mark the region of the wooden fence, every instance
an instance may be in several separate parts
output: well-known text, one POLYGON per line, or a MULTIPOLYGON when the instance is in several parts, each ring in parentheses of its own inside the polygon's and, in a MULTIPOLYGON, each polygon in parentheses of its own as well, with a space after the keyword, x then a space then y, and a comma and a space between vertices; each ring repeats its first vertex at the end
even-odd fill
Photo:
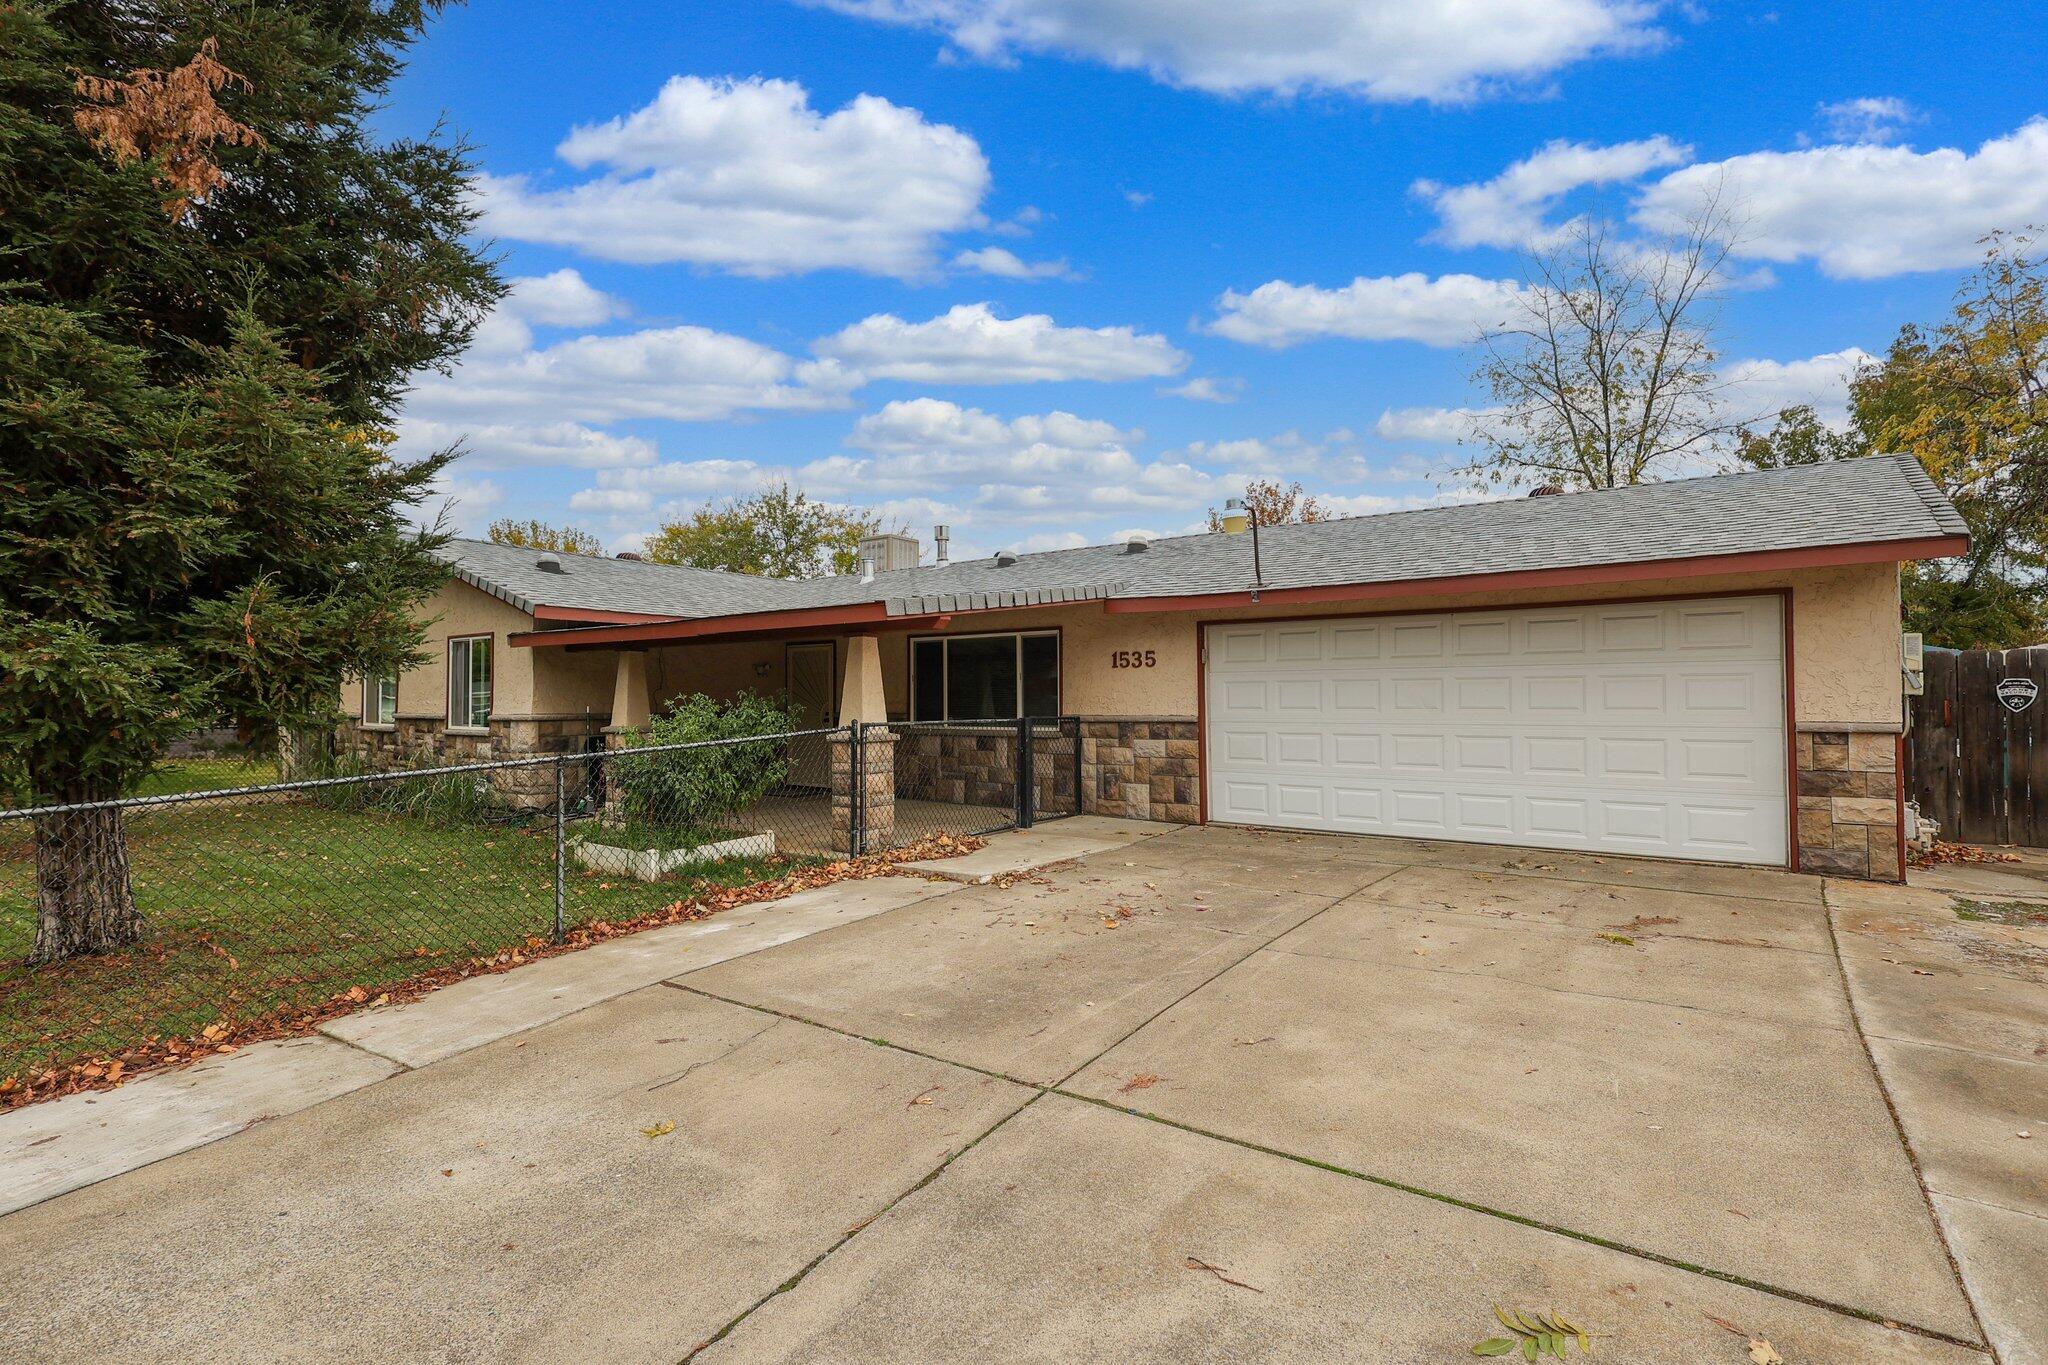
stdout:
POLYGON ((1925 694, 1911 699, 1911 722, 1907 739, 1908 792, 1924 814, 1940 823, 1941 838, 1979 844, 2008 844, 2048 847, 2048 645, 2025 649, 1964 651, 1930 649, 1925 652, 1925 694))

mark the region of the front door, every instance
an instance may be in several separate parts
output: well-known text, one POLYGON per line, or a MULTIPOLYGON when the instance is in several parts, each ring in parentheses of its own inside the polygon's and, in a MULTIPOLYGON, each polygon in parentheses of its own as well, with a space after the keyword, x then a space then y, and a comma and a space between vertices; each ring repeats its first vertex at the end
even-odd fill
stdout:
MULTIPOLYGON (((786 645, 785 654, 785 689, 798 729, 828 728, 836 724, 835 684, 836 646, 830 641, 786 645)), ((790 782, 800 785, 824 787, 829 783, 829 746, 824 737, 812 737, 792 742, 790 782)))

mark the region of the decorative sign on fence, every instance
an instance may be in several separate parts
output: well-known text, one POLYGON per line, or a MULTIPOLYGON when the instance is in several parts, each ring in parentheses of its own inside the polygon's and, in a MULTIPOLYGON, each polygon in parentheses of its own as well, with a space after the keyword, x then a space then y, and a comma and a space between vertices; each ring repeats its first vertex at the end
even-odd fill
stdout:
POLYGON ((2029 678, 2008 677, 1998 683, 1995 689, 1999 702, 2014 714, 2024 713, 2035 701, 2039 692, 2039 685, 2029 678))

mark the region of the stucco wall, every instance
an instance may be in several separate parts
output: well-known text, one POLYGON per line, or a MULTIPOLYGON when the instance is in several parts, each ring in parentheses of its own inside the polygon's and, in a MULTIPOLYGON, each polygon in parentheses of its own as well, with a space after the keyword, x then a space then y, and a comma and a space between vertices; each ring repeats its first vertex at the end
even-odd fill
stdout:
MULTIPOLYGON (((487 634, 492 637, 493 719, 555 718, 608 713, 612 697, 614 661, 610 653, 551 651, 543 662, 536 659, 537 651, 510 646, 508 635, 536 629, 532 616, 461 581, 452 581, 437 591, 421 611, 429 619, 423 664, 402 672, 398 680, 397 715, 401 720, 446 720, 448 639, 487 634)), ((343 684, 340 705, 345 714, 360 718, 363 704, 362 683, 352 678, 343 684)))
MULTIPOLYGON (((1421 599, 1374 597, 1298 606, 1258 606, 1197 613, 1107 613, 1097 604, 959 617, 942 634, 1057 628, 1061 631, 1063 713, 1107 717, 1193 717, 1197 710, 1197 626, 1202 622, 1264 617, 1331 615, 1351 611, 1410 612, 1540 605, 1547 602, 1748 592, 1789 587, 1792 591, 1795 715, 1803 729, 1898 728, 1902 718, 1898 664, 1899 598, 1895 564, 1659 581, 1598 588, 1479 593, 1421 599), (1114 655, 1149 652, 1153 663, 1136 669, 1112 667, 1114 655)), ((648 677, 654 702, 697 690, 726 699, 746 690, 778 692, 785 683, 782 640, 666 647, 651 652, 648 677)), ((612 655, 501 649, 499 709, 529 691, 537 653, 546 715, 609 710, 612 655)), ((887 705, 892 716, 908 715, 908 633, 890 633, 880 640, 887 705)), ((417 695, 439 714, 444 647, 434 664, 401 682, 400 714, 412 714, 411 698, 417 695)), ((465 603, 459 630, 455 612, 438 634, 459 633, 498 609, 523 622, 523 615, 465 587, 480 603, 465 603)))
MULTIPOLYGON (((1196 625, 1207 621, 1379 611, 1414 612, 1535 605, 1575 600, 1736 593, 1788 587, 1792 589, 1795 715, 1802 728, 1899 727, 1902 717, 1898 659, 1899 595, 1896 565, 1882 564, 1782 573, 1648 581, 1591 591, 1565 588, 1513 593, 1496 592, 1423 599, 1360 598, 1355 601, 1294 606, 1264 606, 1198 613, 1112 614, 1096 604, 959 617, 945 635, 1058 627, 1062 636, 1062 712, 1087 716, 1192 717, 1197 711, 1196 625), (1150 651, 1155 661, 1150 667, 1114 668, 1115 654, 1150 651)), ((891 634, 880 641, 886 694, 891 715, 908 714, 908 634, 891 634)), ((746 647, 776 661, 770 683, 780 686, 779 644, 746 647)))

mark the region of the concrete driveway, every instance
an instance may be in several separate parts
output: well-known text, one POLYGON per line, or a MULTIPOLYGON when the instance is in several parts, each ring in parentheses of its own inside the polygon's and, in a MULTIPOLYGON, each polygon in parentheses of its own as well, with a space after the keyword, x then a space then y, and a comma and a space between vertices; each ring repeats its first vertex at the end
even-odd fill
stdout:
MULTIPOLYGON (((0 1219, 0 1304, 10 1357, 569 1359, 683 1360, 1468 1359, 1500 1304, 1561 1312, 1591 1333, 1597 1359, 1744 1363, 1753 1338, 1800 1362, 1989 1361, 1981 1315, 2008 1365, 2041 1359, 2028 1277, 2048 1265, 2042 1064, 2048 1042, 2047 928, 1992 923, 2001 958, 1961 948, 1932 892, 1850 887, 1832 925, 1822 882, 1778 873, 1410 842, 1064 821, 1036 836, 1040 857, 1085 854, 1011 885, 912 884, 835 921, 813 903, 800 937, 757 908, 767 945, 580 1008, 464 1051, 441 1026, 413 1069, 0 1219), (1961 1001, 1996 1019, 2005 1052, 1976 1064, 1961 1001), (1867 1028, 1853 985, 1860 972, 1886 1028, 1867 1028), (1978 1096, 1965 1124, 1954 1119, 1958 1086, 1978 1096)), ((402 1010, 351 1043, 404 1061, 402 1010)))

